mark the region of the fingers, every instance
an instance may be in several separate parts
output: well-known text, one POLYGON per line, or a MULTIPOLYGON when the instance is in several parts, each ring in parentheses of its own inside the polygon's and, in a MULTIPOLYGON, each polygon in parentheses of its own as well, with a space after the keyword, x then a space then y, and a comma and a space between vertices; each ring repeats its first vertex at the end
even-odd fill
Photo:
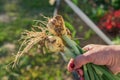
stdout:
POLYGON ((68 71, 72 72, 74 68, 75 64, 74 66, 74 59, 73 58, 71 59, 70 60, 67 67, 68 71))
POLYGON ((80 80, 84 80, 84 78, 82 77, 80 77, 80 80))
POLYGON ((86 58, 89 58, 83 55, 80 55, 78 56, 74 59, 73 58, 71 59, 70 60, 67 67, 68 71, 73 72, 71 71, 76 70, 80 68, 84 65, 90 62, 89 59, 86 58))
MULTIPOLYGON (((75 59, 71 59, 69 62, 67 68, 69 72, 70 70, 70 72, 74 70, 79 68, 85 64, 89 63, 90 62, 90 58, 86 56, 88 55, 86 54, 90 54, 90 52, 91 51, 85 53, 85 54, 77 56, 75 59)), ((97 46, 99 45, 91 44, 86 46, 83 48, 83 49, 87 51, 92 49, 93 48, 96 46, 97 46)))
POLYGON ((84 80, 83 75, 83 70, 79 68, 75 69, 74 70, 75 64, 74 63, 74 59, 70 59, 69 63, 68 64, 68 68, 67 66, 68 71, 72 72, 73 70, 77 72, 80 77, 80 80, 84 80))
POLYGON ((94 44, 90 44, 82 48, 85 52, 86 51, 93 49, 95 46, 98 46, 94 44))
POLYGON ((74 60, 73 58, 71 59, 70 60, 67 67, 68 71, 73 72, 71 71, 76 70, 82 67, 83 65, 88 63, 89 62, 87 58, 86 60, 87 57, 83 55, 81 55, 77 56, 74 60))
POLYGON ((82 77, 83 75, 83 70, 79 68, 79 69, 76 70, 78 74, 82 77))
POLYGON ((84 80, 83 75, 83 70, 82 69, 78 69, 76 70, 79 76, 80 76, 80 80, 84 80))
MULTIPOLYGON (((92 53, 91 51, 87 51, 85 54, 77 56, 75 59, 70 59, 70 60, 67 67, 68 71, 72 72, 72 71, 77 69, 90 62, 91 62, 91 57, 87 56, 92 53)), ((83 48, 86 49, 92 49, 92 47, 96 45, 92 44, 90 45, 89 45, 83 48)))
POLYGON ((75 67, 74 65, 74 70, 81 68, 82 66, 90 62, 88 58, 87 60, 88 57, 83 55, 81 55, 77 56, 74 60, 74 63, 75 67))

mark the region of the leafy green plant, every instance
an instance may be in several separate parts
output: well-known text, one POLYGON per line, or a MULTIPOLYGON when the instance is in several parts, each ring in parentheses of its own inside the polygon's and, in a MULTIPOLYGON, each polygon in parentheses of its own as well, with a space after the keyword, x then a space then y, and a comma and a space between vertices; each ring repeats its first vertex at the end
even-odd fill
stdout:
POLYGON ((116 44, 120 44, 120 37, 118 35, 117 37, 113 39, 113 43, 116 44))
POLYGON ((86 39, 86 40, 90 38, 94 33, 91 29, 89 30, 85 33, 85 35, 84 39, 86 39))

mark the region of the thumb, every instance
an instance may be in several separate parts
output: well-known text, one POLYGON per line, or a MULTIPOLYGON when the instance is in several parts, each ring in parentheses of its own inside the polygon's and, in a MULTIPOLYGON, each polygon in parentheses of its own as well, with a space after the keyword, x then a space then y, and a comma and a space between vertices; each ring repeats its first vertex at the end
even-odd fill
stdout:
POLYGON ((84 55, 80 55, 78 56, 74 59, 74 63, 75 67, 74 65, 74 70, 75 70, 82 67, 84 65, 90 62, 89 57, 88 57, 84 55))
POLYGON ((72 57, 69 62, 67 67, 68 71, 71 71, 69 72, 73 71, 74 65, 75 67, 74 63, 74 59, 72 57))
POLYGON ((82 48, 84 51, 88 51, 92 49, 97 46, 99 46, 94 44, 90 44, 88 45, 87 45, 82 48))

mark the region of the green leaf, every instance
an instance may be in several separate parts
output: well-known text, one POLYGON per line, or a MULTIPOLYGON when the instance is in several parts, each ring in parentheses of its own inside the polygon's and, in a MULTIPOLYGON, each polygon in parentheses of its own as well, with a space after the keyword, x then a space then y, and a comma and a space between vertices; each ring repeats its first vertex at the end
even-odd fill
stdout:
POLYGON ((114 75, 108 70, 101 66, 93 65, 92 64, 93 68, 97 71, 95 72, 98 72, 98 74, 103 75, 104 74, 108 79, 109 80, 116 80, 114 75))
POLYGON ((84 76, 85 80, 90 80, 87 69, 86 65, 83 66, 84 72, 84 76))
POLYGON ((91 64, 86 64, 88 71, 89 75, 91 80, 96 80, 95 77, 94 72, 93 74, 94 70, 92 68, 91 64))
POLYGON ((70 39, 67 35, 63 35, 62 37, 63 39, 67 44, 67 45, 73 49, 75 54, 76 54, 76 56, 80 54, 80 52, 76 45, 77 45, 74 41, 70 39))
POLYGON ((67 28, 71 31, 75 31, 74 25, 73 27, 69 22, 65 21, 65 24, 67 28))

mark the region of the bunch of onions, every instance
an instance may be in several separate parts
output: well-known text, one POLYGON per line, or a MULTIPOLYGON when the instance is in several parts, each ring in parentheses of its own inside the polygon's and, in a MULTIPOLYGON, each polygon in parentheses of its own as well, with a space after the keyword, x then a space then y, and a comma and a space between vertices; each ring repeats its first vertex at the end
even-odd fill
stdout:
MULTIPOLYGON (((35 45, 39 45, 40 50, 45 53, 49 52, 54 53, 58 53, 62 54, 64 59, 67 61, 71 58, 75 58, 77 56, 81 54, 83 54, 83 52, 79 45, 77 45, 73 39, 72 39, 70 31, 65 27, 63 17, 59 15, 56 16, 50 19, 49 18, 45 21, 35 20, 36 25, 33 25, 33 27, 32 31, 25 31, 22 38, 23 41, 14 61, 14 67, 17 63, 18 64, 20 58, 26 53, 35 45)), ((113 74, 104 66, 100 66, 89 63, 89 64, 84 65, 83 68, 84 72, 84 76, 85 80, 120 80, 119 76, 117 76, 113 74)))

